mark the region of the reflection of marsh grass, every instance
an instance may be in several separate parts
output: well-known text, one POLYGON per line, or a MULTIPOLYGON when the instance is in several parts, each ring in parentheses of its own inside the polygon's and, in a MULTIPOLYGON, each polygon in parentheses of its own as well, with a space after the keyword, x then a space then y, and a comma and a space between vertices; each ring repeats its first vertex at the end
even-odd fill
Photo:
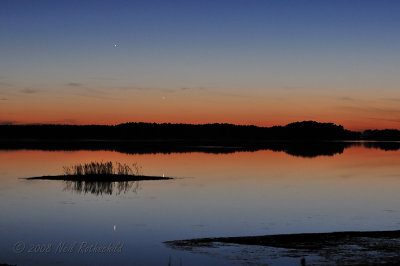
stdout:
POLYGON ((66 181, 66 185, 64 189, 65 190, 76 192, 80 194, 82 193, 85 194, 89 193, 97 195, 107 194, 112 195, 114 191, 116 195, 128 193, 127 192, 132 190, 135 194, 140 187, 139 181, 125 181, 113 182, 91 181, 66 181))
POLYGON ((130 166, 128 164, 116 162, 115 164, 110 161, 108 162, 94 162, 83 164, 78 164, 70 166, 64 166, 63 169, 65 175, 123 175, 141 175, 141 167, 134 163, 130 166))

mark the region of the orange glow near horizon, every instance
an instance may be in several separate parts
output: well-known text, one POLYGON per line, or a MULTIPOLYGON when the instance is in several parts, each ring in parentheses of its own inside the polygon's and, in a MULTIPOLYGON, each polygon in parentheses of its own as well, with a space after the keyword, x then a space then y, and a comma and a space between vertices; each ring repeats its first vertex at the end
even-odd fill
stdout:
POLYGON ((400 111, 395 102, 382 102, 371 100, 373 95, 362 101, 357 102, 341 101, 331 96, 304 94, 292 94, 281 97, 277 94, 272 95, 260 94, 250 94, 246 96, 232 96, 197 93, 184 95, 175 93, 167 94, 151 93, 134 94, 116 94, 109 97, 101 98, 80 97, 71 95, 29 95, 14 101, 5 101, 1 104, 0 123, 29 124, 33 123, 52 124, 91 124, 112 125, 129 122, 182 123, 196 124, 215 123, 228 123, 242 125, 271 126, 278 125, 285 125, 292 122, 310 120, 321 122, 331 122, 339 125, 343 125, 346 129, 360 131, 368 129, 400 128, 400 119, 396 118, 400 111))

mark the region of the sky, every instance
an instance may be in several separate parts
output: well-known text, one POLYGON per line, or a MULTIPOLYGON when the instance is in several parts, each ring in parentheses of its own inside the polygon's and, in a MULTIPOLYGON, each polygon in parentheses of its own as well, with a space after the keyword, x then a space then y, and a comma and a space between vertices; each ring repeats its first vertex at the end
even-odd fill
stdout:
POLYGON ((400 2, 384 0, 308 1, 269 0, 155 1, 81 1, 1 0, 0 5, 0 124, 48 123, 79 124, 115 124, 127 122, 218 123, 252 124, 260 126, 284 125, 293 121, 312 120, 340 124, 351 130, 363 130, 369 128, 400 128, 400 2))

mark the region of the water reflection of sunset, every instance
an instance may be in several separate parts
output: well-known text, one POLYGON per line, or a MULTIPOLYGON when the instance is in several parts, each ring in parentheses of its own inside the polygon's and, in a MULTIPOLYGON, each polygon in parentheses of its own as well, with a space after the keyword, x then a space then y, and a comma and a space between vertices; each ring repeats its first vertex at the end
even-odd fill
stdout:
POLYGON ((94 225, 101 234, 117 223, 119 237, 137 248, 139 244, 126 237, 133 235, 151 239, 151 245, 170 239, 178 239, 213 236, 257 235, 279 233, 325 232, 349 230, 378 230, 396 227, 400 217, 399 200, 400 177, 399 152, 368 148, 361 145, 346 148, 342 154, 309 158, 290 155, 284 152, 276 152, 265 150, 254 152, 238 152, 227 154, 200 153, 142 154, 127 154, 110 151, 44 151, 34 150, 0 151, 1 207, 5 215, 15 220, 24 220, 26 224, 22 227, 11 220, 0 220, 0 226, 9 229, 5 236, 19 234, 36 239, 45 214, 50 225, 57 225, 55 229, 47 229, 51 237, 59 238, 60 233, 67 231, 70 238, 80 239, 81 235, 94 230, 94 225), (139 191, 129 186, 121 186, 123 193, 114 193, 104 184, 74 185, 66 190, 65 181, 39 180, 25 180, 19 178, 62 173, 62 166, 101 160, 125 163, 137 163, 143 167, 143 173, 147 175, 168 175, 177 179, 161 181, 141 181, 139 191), (194 229, 193 225, 206 225, 194 229), (59 226, 63 226, 63 232, 58 231, 59 226), (135 224, 145 225, 138 228, 135 224), (93 225, 93 219, 99 222, 93 225))
POLYGON ((190 153, 152 154, 128 154, 110 151, 41 151, 37 150, 5 151, 0 152, 0 160, 3 169, 7 169, 10 174, 28 177, 33 174, 42 175, 62 174, 62 167, 80 163, 88 163, 94 161, 112 161, 130 164, 139 163, 145 175, 169 175, 181 177, 200 177, 204 179, 213 178, 214 175, 229 177, 236 177, 245 173, 246 178, 273 178, 274 175, 281 176, 282 170, 289 171, 293 170, 293 175, 299 175, 303 178, 309 178, 321 176, 323 172, 328 172, 329 176, 336 172, 346 170, 349 176, 353 171, 359 175, 364 171, 362 166, 375 166, 365 171, 366 177, 377 174, 388 176, 392 171, 394 175, 398 168, 396 163, 400 157, 398 151, 386 151, 378 149, 370 149, 360 146, 353 146, 344 150, 343 154, 337 154, 333 156, 319 156, 312 158, 295 157, 282 152, 277 152, 266 150, 254 152, 237 152, 225 154, 212 154, 197 152, 190 153))

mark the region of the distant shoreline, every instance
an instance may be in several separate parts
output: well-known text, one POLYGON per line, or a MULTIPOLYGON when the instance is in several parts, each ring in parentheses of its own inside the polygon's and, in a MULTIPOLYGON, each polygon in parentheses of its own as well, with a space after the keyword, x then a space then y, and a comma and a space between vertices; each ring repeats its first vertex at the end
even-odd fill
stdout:
POLYGON ((99 125, 61 125, 57 124, 51 125, 0 125, 0 140, 11 140, 15 141, 24 140, 56 140, 60 141, 71 140, 78 141, 82 139, 116 141, 143 141, 147 140, 158 141, 179 140, 190 143, 192 141, 207 141, 220 142, 227 141, 252 142, 275 141, 292 141, 305 140, 310 141, 333 140, 387 140, 395 141, 400 140, 400 131, 395 129, 375 130, 366 130, 362 132, 352 131, 346 129, 342 126, 331 123, 321 123, 314 121, 303 121, 288 124, 284 126, 262 127, 250 125, 246 126, 242 125, 226 124, 204 124, 200 125, 188 124, 179 124, 133 123, 128 123, 111 126, 99 125))

